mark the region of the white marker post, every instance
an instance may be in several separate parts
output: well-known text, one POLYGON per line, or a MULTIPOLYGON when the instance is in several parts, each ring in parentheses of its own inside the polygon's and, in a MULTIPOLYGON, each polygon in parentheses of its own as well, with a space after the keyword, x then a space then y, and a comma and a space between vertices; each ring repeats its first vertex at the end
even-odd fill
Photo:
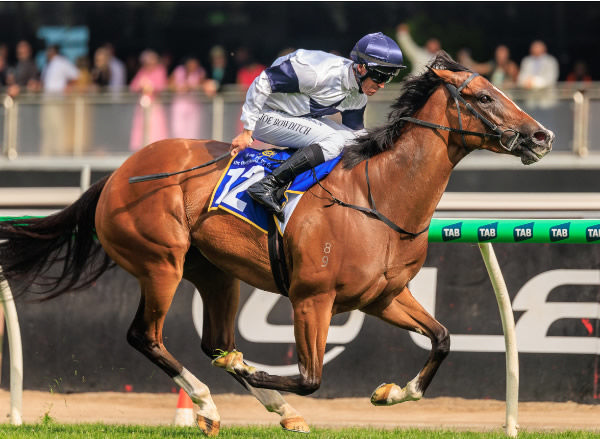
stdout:
POLYGON ((15 303, 8 282, 2 277, 2 269, 0 266, 0 298, 4 308, 9 348, 10 362, 10 391, 11 399, 10 420, 12 425, 22 425, 23 378, 23 363, 21 337, 20 330, 15 303))
POLYGON ((506 356, 506 421, 505 430, 507 435, 511 437, 517 437, 517 432, 519 377, 518 350, 516 341, 515 326, 513 313, 510 298, 508 294, 505 282, 491 243, 480 243, 478 244, 494 289, 499 308, 505 340, 506 356))

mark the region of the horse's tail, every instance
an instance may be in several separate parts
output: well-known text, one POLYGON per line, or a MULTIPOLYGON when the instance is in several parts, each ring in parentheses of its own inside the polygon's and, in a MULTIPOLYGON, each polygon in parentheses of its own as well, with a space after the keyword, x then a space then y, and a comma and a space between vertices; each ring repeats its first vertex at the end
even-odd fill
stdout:
POLYGON ((20 289, 42 294, 42 300, 50 299, 66 292, 83 289, 89 286, 103 273, 112 266, 112 262, 95 238, 95 215, 97 202, 109 176, 93 184, 75 203, 48 217, 12 219, 0 223, 0 275, 7 279, 17 281, 20 289))

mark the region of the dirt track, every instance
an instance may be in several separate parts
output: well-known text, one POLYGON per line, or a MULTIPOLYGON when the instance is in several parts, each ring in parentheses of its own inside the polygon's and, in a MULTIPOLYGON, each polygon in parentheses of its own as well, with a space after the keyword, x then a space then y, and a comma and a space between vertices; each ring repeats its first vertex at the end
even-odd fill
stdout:
MULTIPOLYGON (((425 428, 445 428, 486 431, 500 429, 504 422, 505 402, 490 400, 469 400, 458 398, 434 398, 388 407, 373 407, 367 398, 318 399, 288 395, 286 399, 304 415, 309 425, 323 427, 368 426, 378 428, 412 427, 425 428)), ((36 423, 47 413, 59 423, 73 423, 101 422, 112 424, 168 425, 173 422, 177 400, 177 394, 103 393, 63 394, 52 394, 45 392, 25 391, 23 406, 23 422, 36 423)), ((584 405, 570 403, 520 403, 519 408, 519 424, 522 430, 573 430, 578 429, 600 431, 600 405, 584 405)), ((269 413, 252 397, 230 394, 214 395, 215 402, 220 410, 222 426, 258 424, 263 425, 278 425, 278 415, 269 413)), ((6 391, 0 391, 0 415, 3 422, 8 422, 10 394, 6 391)))

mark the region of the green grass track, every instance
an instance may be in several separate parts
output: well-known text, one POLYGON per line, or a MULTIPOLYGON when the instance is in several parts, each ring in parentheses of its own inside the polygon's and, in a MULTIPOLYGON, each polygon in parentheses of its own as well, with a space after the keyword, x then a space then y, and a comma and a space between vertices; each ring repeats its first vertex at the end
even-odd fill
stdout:
MULTIPOLYGON (((194 438, 198 439, 204 437, 198 429, 193 427, 158 427, 136 426, 122 426, 95 424, 63 425, 46 422, 41 424, 29 424, 21 426, 0 425, 0 438, 33 439, 72 439, 76 438, 97 439, 145 438, 160 439, 171 438, 175 439, 194 438)), ((429 439, 504 439, 508 437, 501 431, 481 433, 477 432, 403 429, 389 430, 363 429, 359 428, 339 429, 326 429, 314 428, 309 435, 287 432, 277 427, 227 427, 222 429, 218 437, 225 439, 275 439, 279 438, 302 439, 365 439, 376 438, 429 439)), ((570 431, 568 432, 519 432, 519 439, 585 439, 600 438, 600 433, 570 431)))

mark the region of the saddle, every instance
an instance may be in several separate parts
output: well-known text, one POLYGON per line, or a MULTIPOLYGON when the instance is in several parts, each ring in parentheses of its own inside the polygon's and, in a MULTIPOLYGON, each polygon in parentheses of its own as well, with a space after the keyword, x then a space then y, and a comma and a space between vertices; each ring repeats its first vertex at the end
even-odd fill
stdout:
POLYGON ((280 201, 284 201, 285 220, 281 222, 273 215, 267 212, 261 204, 257 203, 246 193, 246 189, 255 182, 274 170, 293 154, 286 149, 277 149, 259 150, 247 148, 230 160, 213 192, 208 210, 221 209, 247 222, 268 235, 269 253, 272 271, 278 288, 281 294, 287 296, 289 287, 289 279, 287 266, 283 249, 283 241, 282 236, 295 208, 303 193, 327 175, 337 164, 341 160, 339 156, 297 176, 292 183, 281 189, 277 196, 280 201))

